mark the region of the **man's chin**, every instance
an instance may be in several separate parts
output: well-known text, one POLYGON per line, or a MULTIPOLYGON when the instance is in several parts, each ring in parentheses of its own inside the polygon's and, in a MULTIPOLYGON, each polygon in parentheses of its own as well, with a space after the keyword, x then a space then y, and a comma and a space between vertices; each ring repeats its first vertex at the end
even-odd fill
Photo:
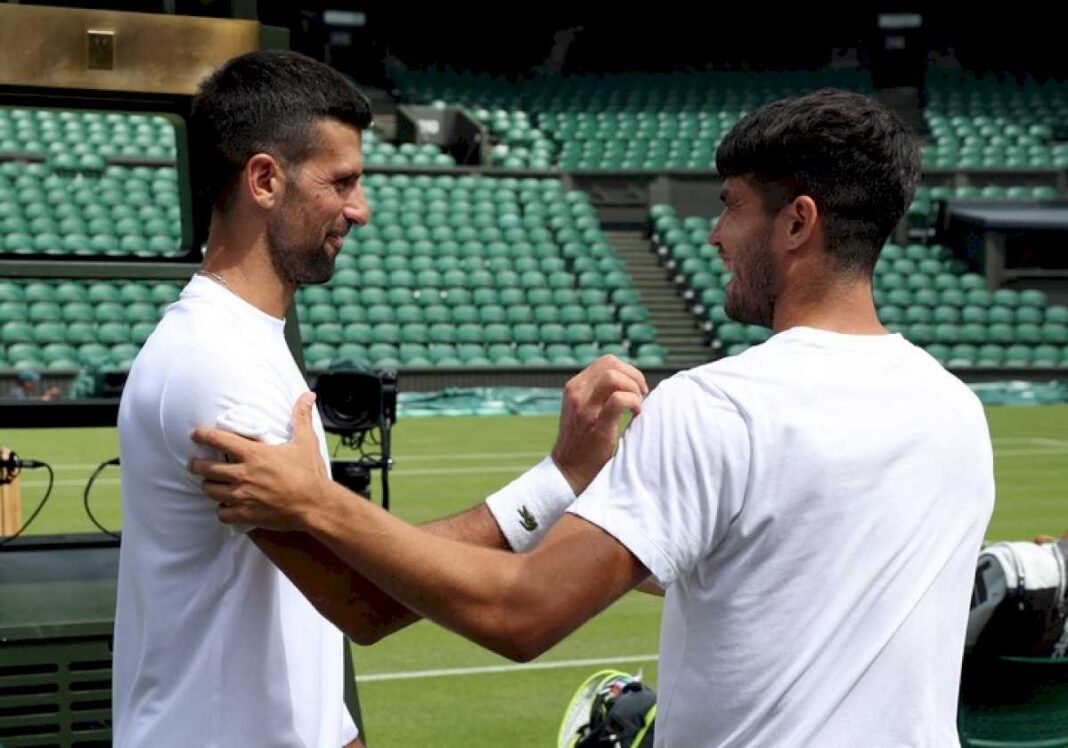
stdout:
POLYGON ((758 316, 751 307, 746 305, 731 292, 730 285, 728 285, 727 294, 724 304, 724 310, 728 318, 736 322, 747 324, 761 324, 757 319, 758 316))
POLYGON ((335 271, 335 256, 325 249, 314 264, 308 264, 301 268, 299 276, 296 280, 298 285, 316 285, 325 283, 331 280, 335 271))

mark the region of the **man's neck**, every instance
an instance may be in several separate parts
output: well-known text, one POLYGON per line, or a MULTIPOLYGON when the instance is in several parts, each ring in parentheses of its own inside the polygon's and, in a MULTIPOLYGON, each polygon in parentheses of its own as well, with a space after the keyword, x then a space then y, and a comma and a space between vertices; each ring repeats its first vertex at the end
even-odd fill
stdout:
POLYGON ((253 235, 244 235, 234 230, 226 221, 213 219, 207 250, 201 269, 210 277, 215 276, 230 290, 245 301, 273 317, 283 319, 292 301, 296 289, 281 279, 270 260, 265 234, 253 235))
POLYGON ((778 332, 794 327, 808 327, 846 334, 861 335, 884 335, 889 333, 879 320, 874 303, 870 281, 863 279, 836 279, 823 284, 818 288, 811 286, 792 289, 783 293, 777 301, 774 315, 773 330, 778 332))

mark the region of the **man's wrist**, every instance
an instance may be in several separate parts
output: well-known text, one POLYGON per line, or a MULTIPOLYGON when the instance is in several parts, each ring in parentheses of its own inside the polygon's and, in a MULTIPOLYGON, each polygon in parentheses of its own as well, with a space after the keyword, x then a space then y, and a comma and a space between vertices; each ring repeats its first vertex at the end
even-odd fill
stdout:
POLYGON ((304 501, 296 518, 299 527, 306 532, 314 534, 320 534, 328 532, 331 521, 344 512, 344 504, 360 498, 346 489, 341 485, 323 476, 309 493, 309 499, 304 501))
POLYGON ((573 468, 560 458, 555 450, 549 455, 559 474, 566 480, 576 497, 582 493, 588 485, 589 481, 585 480, 581 473, 573 468))
POLYGON ((546 458, 505 487, 486 499, 485 503, 512 549, 518 553, 531 549, 556 521, 560 518, 575 499, 574 491, 554 460, 546 458))

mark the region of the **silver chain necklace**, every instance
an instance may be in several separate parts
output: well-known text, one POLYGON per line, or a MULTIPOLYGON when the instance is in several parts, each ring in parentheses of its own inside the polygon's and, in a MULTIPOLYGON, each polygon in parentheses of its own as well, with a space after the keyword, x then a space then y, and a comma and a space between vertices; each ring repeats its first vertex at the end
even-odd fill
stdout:
POLYGON ((225 288, 235 295, 238 295, 235 289, 223 278, 217 273, 208 270, 202 269, 197 271, 197 273, 212 280, 225 288))

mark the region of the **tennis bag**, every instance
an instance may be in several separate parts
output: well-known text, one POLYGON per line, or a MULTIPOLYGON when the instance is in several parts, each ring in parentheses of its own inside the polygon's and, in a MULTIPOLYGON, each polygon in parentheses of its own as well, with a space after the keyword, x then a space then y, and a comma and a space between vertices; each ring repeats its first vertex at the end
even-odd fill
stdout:
POLYGON ((616 670, 602 670, 587 678, 572 697, 562 722, 558 740, 558 748, 653 748, 656 708, 656 692, 641 681, 641 675, 635 676, 616 670))
POLYGON ((966 646, 968 653, 978 655, 1046 657, 1064 658, 1068 647, 1068 573, 1062 548, 1068 548, 1068 543, 1062 542, 1039 545, 1028 542, 1002 542, 985 547, 979 557, 969 619, 966 646))

